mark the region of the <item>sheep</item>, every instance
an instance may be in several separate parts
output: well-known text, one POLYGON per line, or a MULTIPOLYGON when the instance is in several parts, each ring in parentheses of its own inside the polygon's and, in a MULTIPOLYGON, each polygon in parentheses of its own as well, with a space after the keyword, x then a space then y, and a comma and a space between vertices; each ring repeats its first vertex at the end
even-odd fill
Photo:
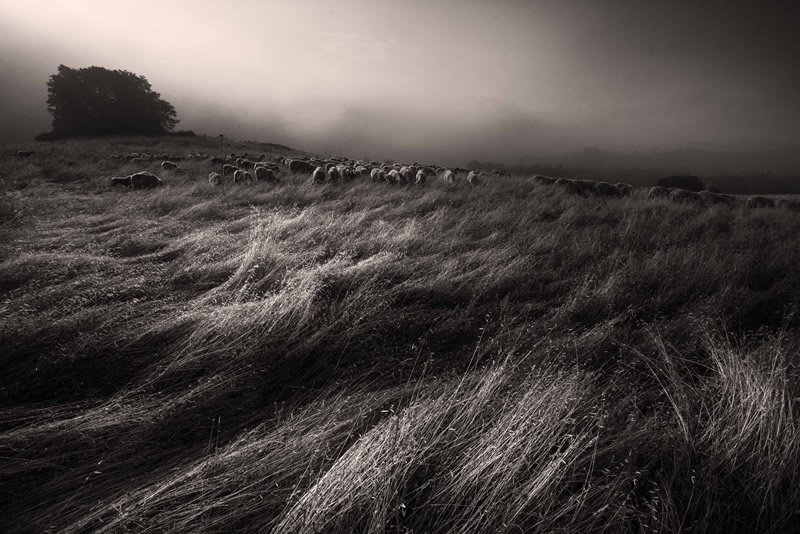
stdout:
POLYGON ((129 176, 132 189, 151 188, 163 185, 163 181, 157 176, 146 171, 142 171, 129 176))
POLYGON ((394 185, 398 184, 402 182, 402 178, 400 172, 395 169, 391 169, 386 175, 386 181, 390 184, 394 185))
POLYGON ((570 194, 586 197, 587 195, 586 191, 577 184, 575 180, 572 180, 563 178, 559 178, 555 180, 554 185, 558 186, 570 194))
POLYGON ((223 164, 227 161, 226 158, 222 157, 214 156, 209 159, 209 162, 213 165, 219 165, 223 164))
POLYGON ((441 177, 442 180, 448 183, 454 183, 456 179, 455 173, 451 170, 450 169, 446 169, 443 173, 441 177))
POLYGON ((277 182, 277 179, 272 169, 265 167, 259 166, 254 169, 255 179, 258 181, 277 182))
POLYGON ((615 186, 620 196, 625 196, 629 195, 633 192, 634 188, 630 185, 625 183, 617 183, 613 185, 615 186))
POLYGON ((166 170, 175 170, 178 168, 178 164, 171 161, 164 161, 161 163, 161 167, 166 170))
POLYGON ((222 167, 222 172, 223 176, 233 176, 238 169, 234 165, 226 164, 222 167))
POLYGON ((35 151, 32 151, 18 150, 16 154, 17 158, 26 158, 31 156, 34 152, 35 151))
POLYGON ((673 189, 670 193, 669 197, 670 201, 676 203, 691 204, 702 208, 705 205, 702 197, 700 197, 697 193, 682 189, 673 189))
POLYGON ((779 199, 776 203, 777 208, 785 209, 791 211, 800 211, 800 202, 792 200, 784 199, 779 199))
POLYGON ((399 172, 399 176, 400 182, 398 183, 405 184, 410 184, 413 180, 411 173, 410 168, 406 166, 402 166, 399 172))
POLYGON ((322 166, 318 166, 312 174, 312 178, 313 182, 317 183, 321 183, 325 182, 326 176, 326 171, 322 166))
POLYGON ((326 174, 326 180, 329 182, 334 183, 338 182, 341 178, 338 168, 334 166, 329 169, 326 174))
POLYGON ((111 186, 126 186, 131 187, 131 176, 127 176, 125 177, 112 177, 110 181, 111 186))
POLYGON ((697 193, 703 200, 705 204, 730 204, 735 197, 730 197, 708 191, 701 191, 697 193))
POLYGON ((137 157, 130 160, 129 159, 130 163, 148 163, 150 160, 146 158, 141 157, 137 157))
POLYGON ((419 167, 415 165, 412 165, 408 167, 409 171, 409 178, 410 176, 411 180, 409 180, 409 183, 413 181, 413 180, 416 176, 419 170, 419 167))
MULTIPOLYGON (((241 169, 237 169, 233 174, 233 182, 236 183, 243 183, 247 181, 246 175, 249 174, 247 171, 241 169)), ((252 177, 251 175, 251 179, 252 181, 252 177)))
POLYGON ((549 177, 540 175, 536 175, 531 179, 536 183, 542 185, 552 185, 556 182, 556 178, 549 177))
POLYGON ((745 206, 748 208, 774 208, 775 204, 773 200, 765 197, 759 196, 752 196, 746 200, 745 206))
POLYGON ((223 179, 221 175, 219 173, 215 172, 210 172, 212 173, 209 173, 208 181, 210 185, 217 186, 221 186, 223 183, 223 179))
POLYGON ((667 188, 660 186, 654 186, 649 189, 647 196, 647 199, 650 200, 661 198, 669 198, 671 190, 667 188))
POLYGON ((618 188, 611 184, 604 182, 597 182, 594 187, 597 194, 605 196, 619 196, 620 192, 619 192, 618 188))
POLYGON ((110 156, 110 159, 114 160, 118 160, 122 159, 122 156, 118 154, 114 154, 110 156))
POLYGON ((596 182, 590 180, 582 179, 580 180, 573 180, 576 186, 586 193, 596 193, 596 182))
POLYGON ((290 172, 298 174, 305 173, 312 173, 316 167, 312 164, 306 161, 298 159, 294 159, 289 161, 288 166, 290 172))
POLYGON ((426 173, 422 170, 418 170, 416 174, 416 177, 415 184, 419 186, 424 185, 426 181, 427 177, 426 173))
POLYGON ((381 170, 377 168, 375 168, 370 172, 370 176, 373 182, 376 182, 381 181, 380 178, 381 170))
POLYGON ((342 180, 345 181, 350 181, 353 177, 353 173, 351 167, 344 164, 340 164, 336 167, 342 180))
POLYGON ((253 170, 255 163, 251 161, 246 159, 242 159, 241 163, 239 165, 240 168, 249 170, 253 170))
POLYGON ((470 185, 480 185, 479 174, 478 172, 474 171, 470 171, 470 172, 467 177, 467 183, 470 185))

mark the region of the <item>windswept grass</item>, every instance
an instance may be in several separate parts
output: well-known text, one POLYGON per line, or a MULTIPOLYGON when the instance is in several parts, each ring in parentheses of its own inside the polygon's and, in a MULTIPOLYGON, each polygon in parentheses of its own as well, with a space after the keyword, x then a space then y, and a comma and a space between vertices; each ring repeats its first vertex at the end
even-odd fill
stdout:
MULTIPOLYGON (((284 176, 281 184, 213 188, 207 185, 208 163, 187 159, 158 191, 111 190, 107 178, 127 171, 110 153, 214 151, 213 140, 199 140, 89 141, 53 144, 28 160, 1 163, 15 215, 0 221, 0 361, 5 373, 0 385, 0 520, 6 531, 511 532, 529 531, 786 532, 798 521, 800 459, 798 329, 800 243, 797 213, 723 206, 701 210, 645 199, 641 191, 622 199, 578 198, 519 177, 500 179, 479 188, 433 182, 422 188, 396 188, 364 182, 313 187, 305 176, 284 176)), ((255 145, 233 148, 259 153, 255 145)))

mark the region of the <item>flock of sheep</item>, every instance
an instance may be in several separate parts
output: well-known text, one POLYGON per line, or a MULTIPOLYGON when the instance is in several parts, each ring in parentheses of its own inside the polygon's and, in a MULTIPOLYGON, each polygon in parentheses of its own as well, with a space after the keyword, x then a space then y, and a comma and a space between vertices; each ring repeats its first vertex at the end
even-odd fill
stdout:
MULTIPOLYGON (((542 176, 534 176, 533 181, 538 184, 559 187, 572 194, 585 197, 591 195, 613 197, 627 196, 638 188, 627 183, 619 183, 613 184, 582 179, 571 179, 542 176)), ((654 186, 649 188, 646 198, 650 200, 659 199, 666 199, 678 204, 686 204, 702 207, 712 205, 733 205, 741 202, 740 198, 734 196, 706 191, 694 192, 683 189, 654 186)), ((751 196, 744 201, 744 206, 748 208, 772 208, 777 207, 800 212, 800 202, 786 199, 773 200, 762 196, 751 196)))
MULTIPOLYGON (((278 183, 283 173, 307 174, 314 183, 331 183, 346 182, 358 178, 370 179, 374 182, 395 185, 423 185, 428 179, 437 178, 453 184, 463 176, 469 185, 481 185, 484 173, 461 168, 444 168, 435 166, 357 161, 341 158, 320 159, 313 157, 306 159, 277 156, 266 162, 263 155, 255 160, 248 159, 247 153, 241 156, 233 154, 224 157, 203 155, 198 153, 181 156, 163 154, 159 155, 133 153, 126 156, 118 155, 110 156, 115 160, 125 160, 130 163, 150 163, 161 160, 161 168, 174 172, 180 168, 178 162, 188 159, 205 159, 213 166, 220 166, 220 171, 209 172, 208 181, 211 185, 220 186, 226 183, 245 184, 260 181, 278 183)), ((136 188, 160 185, 161 181, 150 173, 143 171, 129 176, 111 178, 112 185, 124 185, 136 188)), ((495 170, 485 175, 510 176, 506 171, 495 170)))
MULTIPOLYGON (((259 181, 278 183, 282 174, 307 174, 315 184, 347 182, 359 178, 392 185, 424 185, 428 179, 436 178, 448 183, 454 183, 464 178, 469 185, 481 185, 485 177, 510 176, 506 171, 494 170, 486 173, 460 168, 446 168, 434 165, 405 164, 356 161, 343 158, 319 159, 315 157, 305 158, 274 157, 266 162, 263 154, 256 160, 249 160, 247 153, 237 157, 235 153, 222 157, 193 153, 183 156, 168 154, 157 154, 132 153, 126 156, 112 155, 111 160, 124 160, 130 163, 149 163, 161 161, 160 165, 164 170, 179 171, 181 160, 207 160, 211 166, 220 166, 220 172, 209 172, 208 181, 213 186, 221 186, 226 183, 245 184, 259 181)), ((624 183, 612 184, 600 181, 560 178, 536 175, 531 180, 540 185, 557 187, 577 196, 623 197, 632 194, 638 187, 624 183)), ((654 186, 649 188, 646 196, 647 200, 666 199, 679 204, 686 204, 702 207, 712 205, 733 205, 742 203, 739 197, 706 191, 694 192, 682 189, 654 186)), ((135 189, 156 187, 164 183, 159 177, 147 171, 142 171, 123 177, 111 177, 111 186, 125 186, 135 189)), ((800 202, 786 199, 775 200, 761 196, 753 196, 744 200, 743 205, 748 208, 781 208, 793 211, 800 211, 800 202)), ((33 151, 17 151, 17 158, 28 158, 33 151)))

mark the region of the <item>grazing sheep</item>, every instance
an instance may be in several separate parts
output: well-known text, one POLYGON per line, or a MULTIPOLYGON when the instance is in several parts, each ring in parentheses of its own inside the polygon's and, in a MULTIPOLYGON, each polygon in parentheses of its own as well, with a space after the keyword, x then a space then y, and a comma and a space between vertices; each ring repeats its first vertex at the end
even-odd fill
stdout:
POLYGON ((18 150, 16 154, 17 158, 26 158, 31 156, 34 152, 32 151, 18 150))
POLYGON ((380 178, 381 170, 377 168, 375 168, 370 172, 370 176, 373 182, 376 182, 381 181, 380 178))
POLYGON ((588 196, 587 195, 586 191, 577 184, 575 180, 568 179, 564 178, 557 178, 553 184, 557 186, 564 190, 568 193, 584 197, 588 196))
POLYGON ((669 198, 671 190, 667 188, 660 186, 654 186, 649 189, 647 196, 647 199, 650 200, 661 198, 669 198))
POLYGON ((536 183, 542 185, 552 185, 556 182, 556 178, 549 177, 540 175, 536 175, 531 179, 536 183))
POLYGON ((733 197, 728 198, 728 196, 715 193, 708 191, 701 191, 697 193, 703 201, 707 204, 724 204, 726 205, 732 203, 733 197))
POLYGON ((326 170, 322 167, 317 167, 312 174, 312 178, 313 182, 318 183, 324 183, 326 178, 326 170))
POLYGON ((239 170, 236 166, 228 164, 225 164, 222 169, 223 173, 222 171, 223 176, 231 176, 235 174, 235 172, 239 170))
POLYGON ((163 181, 157 176, 146 171, 142 171, 129 176, 131 187, 134 189, 151 188, 163 185, 163 181))
POLYGON ((131 187, 131 176, 127 176, 125 177, 112 177, 110 181, 111 186, 126 186, 131 187))
POLYGON ((164 161, 161 163, 161 167, 166 170, 175 170, 178 168, 178 164, 171 161, 164 161))
POLYGON ((784 199, 779 199, 776 203, 777 208, 785 209, 791 211, 800 211, 800 202, 792 200, 784 199))
POLYGON ((497 176, 510 177, 511 175, 508 171, 495 169, 496 170, 492 170, 492 174, 496 175, 497 176))
POLYGON ((329 182, 334 183, 338 182, 341 178, 338 168, 334 166, 328 169, 326 175, 326 180, 329 182))
POLYGON ((422 170, 418 170, 416 174, 416 176, 415 185, 416 185, 420 186, 425 184, 427 177, 426 173, 422 170))
POLYGON ((116 154, 110 156, 110 159, 114 160, 118 160, 122 159, 122 155, 116 154))
POLYGON ((619 196, 620 192, 619 192, 618 188, 611 184, 604 182, 597 182, 594 186, 595 192, 600 195, 607 196, 619 196))
POLYGON ((398 183, 405 184, 409 184, 413 182, 413 176, 411 173, 410 168, 406 166, 402 166, 399 171, 400 182, 398 183))
POLYGON ((209 159, 210 163, 213 165, 218 165, 223 164, 227 161, 226 158, 215 156, 209 159))
POLYGON ((705 205, 702 197, 694 192, 682 189, 673 189, 670 193, 669 200, 675 203, 690 204, 695 206, 702 207, 705 205))
POLYGON ((386 180, 388 184, 394 185, 402 183, 402 177, 399 171, 395 169, 391 169, 386 175, 386 180))
POLYGON ((596 193, 596 182, 590 180, 582 179, 580 180, 573 180, 576 186, 586 193, 596 193))
POLYGON ((233 183, 247 183, 249 184, 253 182, 253 177, 251 173, 247 171, 241 169, 237 169, 234 173, 233 178, 233 183))
POLYGON ((628 184, 624 183, 616 183, 614 185, 618 192, 620 196, 625 196, 630 195, 634 191, 634 187, 628 184))
POLYGON ((467 177, 467 183, 470 185, 480 185, 479 174, 478 172, 474 171, 470 171, 470 172, 467 177))
POLYGON ((255 174, 255 179, 258 181, 277 182, 277 179, 272 169, 265 167, 260 166, 255 168, 254 172, 255 174))
POLYGON ((312 164, 306 161, 298 159, 288 161, 288 167, 291 173, 302 174, 312 173, 316 167, 312 164))
POLYGON ((343 181, 350 181, 353 177, 353 173, 352 168, 343 164, 336 166, 340 176, 343 181))
POLYGON ((765 197, 759 196, 754 196, 747 199, 745 205, 748 208, 774 208, 775 204, 773 200, 765 197))
POLYGON ((223 179, 221 175, 219 173, 215 172, 210 172, 212 173, 209 173, 208 181, 210 185, 217 186, 221 186, 223 183, 223 179))
POLYGON ((251 161, 246 159, 242 159, 241 164, 240 162, 239 167, 245 169, 249 170, 253 170, 255 165, 255 163, 251 161))
POLYGON ((454 183, 456 179, 455 173, 451 170, 450 169, 446 169, 443 173, 441 177, 442 180, 448 183, 454 183))

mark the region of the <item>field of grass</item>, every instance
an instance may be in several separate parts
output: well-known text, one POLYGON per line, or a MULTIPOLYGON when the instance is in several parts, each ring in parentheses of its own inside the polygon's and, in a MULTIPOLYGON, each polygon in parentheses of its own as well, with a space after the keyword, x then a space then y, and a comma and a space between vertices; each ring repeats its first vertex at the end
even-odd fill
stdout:
MULTIPOLYGON (((283 183, 213 188, 207 184, 208 162, 182 161, 180 173, 159 172, 167 187, 142 191, 111 189, 107 179, 142 169, 108 158, 133 151, 216 153, 218 140, 203 137, 66 141, 35 146, 34 157, 0 159, 0 529, 4 532, 645 532, 791 532, 800 524, 800 213, 722 206, 704 209, 646 200, 643 191, 621 199, 575 197, 523 177, 499 178, 481 187, 434 182, 415 189, 361 181, 314 187, 305 176, 283 176, 283 183)), ((235 143, 229 150, 271 155, 270 147, 235 143)))

